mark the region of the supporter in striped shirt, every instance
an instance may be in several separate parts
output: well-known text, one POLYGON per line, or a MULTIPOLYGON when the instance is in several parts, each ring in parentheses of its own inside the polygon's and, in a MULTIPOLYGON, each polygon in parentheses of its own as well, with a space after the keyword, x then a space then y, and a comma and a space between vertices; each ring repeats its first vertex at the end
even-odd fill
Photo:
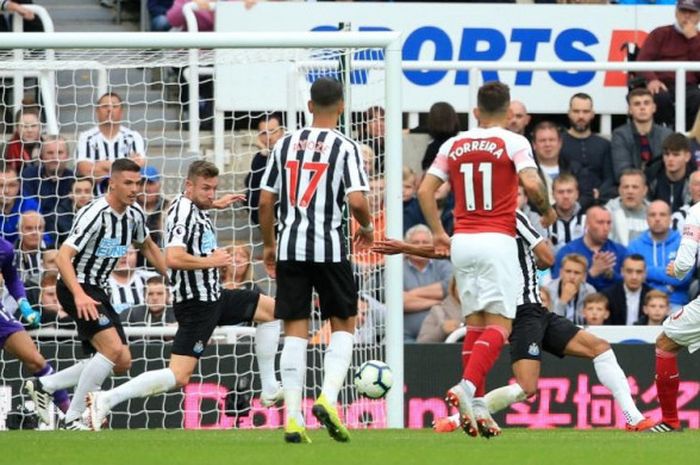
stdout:
POLYGON ((143 138, 138 132, 121 125, 123 116, 122 99, 116 92, 108 92, 100 97, 97 102, 96 117, 98 124, 93 128, 83 132, 79 136, 75 151, 76 173, 80 176, 89 176, 95 179, 96 188, 98 192, 104 192, 106 187, 103 183, 109 174, 111 165, 114 160, 125 158, 130 158, 142 168, 145 163, 145 147, 143 138))
POLYGON ((119 159, 112 164, 108 193, 92 202, 79 211, 69 236, 60 248, 56 261, 61 277, 57 284, 57 294, 62 307, 76 322, 79 337, 83 340, 86 351, 97 352, 89 361, 82 361, 53 375, 37 378, 34 383, 33 399, 41 413, 48 405, 48 395, 60 387, 76 386, 73 398, 64 423, 66 429, 86 429, 80 420, 86 407, 85 400, 88 392, 98 389, 112 372, 122 373, 130 368, 131 356, 119 316, 112 306, 111 300, 106 291, 108 278, 120 257, 124 255, 132 244, 138 247, 162 275, 166 276, 167 272, 161 251, 149 236, 144 212, 136 202, 136 196, 143 186, 139 165, 129 159, 119 159))

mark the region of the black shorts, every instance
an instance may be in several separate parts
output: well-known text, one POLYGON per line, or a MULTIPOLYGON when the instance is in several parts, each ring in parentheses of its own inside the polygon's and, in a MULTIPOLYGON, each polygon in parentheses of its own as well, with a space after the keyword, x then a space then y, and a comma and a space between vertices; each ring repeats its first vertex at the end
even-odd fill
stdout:
POLYGON ((509 339, 511 350, 511 364, 523 359, 541 361, 541 351, 543 350, 558 357, 563 358, 566 345, 581 330, 569 320, 551 312, 537 304, 525 304, 518 307, 509 339))
POLYGON ((224 289, 221 293, 219 300, 214 302, 206 302, 191 300, 173 304, 174 314, 179 326, 173 341, 172 354, 189 356, 199 358, 203 353, 214 330, 217 326, 234 325, 253 321, 260 295, 258 292, 245 289, 224 289))
POLYGON ((90 342, 93 336, 99 332, 110 328, 114 328, 119 336, 123 344, 126 345, 127 341, 119 314, 112 308, 111 300, 107 293, 100 287, 87 284, 81 284, 82 288, 88 296, 101 304, 97 308, 99 315, 98 320, 87 320, 78 318, 77 311, 73 295, 62 280, 58 280, 56 287, 57 298, 65 311, 71 316, 76 323, 77 330, 79 338, 83 341, 83 348, 86 353, 94 353, 95 349, 90 342))
POLYGON ((334 263, 324 263, 289 261, 281 261, 276 263, 276 275, 277 289, 275 307, 275 317, 283 320, 291 320, 308 319, 311 314, 312 292, 315 289, 319 296, 322 320, 331 317, 345 319, 357 315, 357 289, 349 261, 334 263))

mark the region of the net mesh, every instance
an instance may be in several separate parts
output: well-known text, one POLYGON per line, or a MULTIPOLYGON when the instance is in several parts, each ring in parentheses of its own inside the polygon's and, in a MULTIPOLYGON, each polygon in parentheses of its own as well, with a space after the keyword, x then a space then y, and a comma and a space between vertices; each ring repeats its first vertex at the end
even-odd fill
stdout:
MULTIPOLYGON (((249 199, 230 210, 213 214, 220 246, 228 246, 236 259, 224 274, 227 287, 256 287, 274 297, 275 283, 266 276, 261 259, 262 245, 254 201, 270 145, 284 133, 310 123, 306 105, 310 83, 319 76, 330 75, 346 80, 346 99, 349 109, 340 128, 364 144, 363 153, 371 187, 370 199, 378 239, 384 230, 384 189, 383 145, 384 71, 352 69, 346 74, 341 70, 358 58, 382 58, 375 50, 295 49, 206 50, 193 53, 186 50, 24 50, 20 60, 10 51, 0 51, 0 138, 6 159, 12 145, 22 155, 17 163, 21 182, 14 186, 4 174, 4 205, 34 198, 45 220, 44 243, 31 244, 30 234, 17 233, 19 214, 3 218, 3 236, 16 244, 18 265, 32 304, 43 311, 43 327, 32 335, 42 354, 59 370, 85 358, 71 322, 60 307, 55 294, 55 250, 64 238, 57 223, 70 225, 75 206, 89 199, 92 194, 78 191, 76 182, 68 191, 26 192, 31 182, 41 190, 50 185, 41 173, 28 177, 26 168, 40 163, 42 144, 31 130, 31 115, 15 120, 16 108, 12 106, 13 77, 23 72, 23 108, 40 108, 41 135, 59 134, 67 143, 67 158, 61 163, 75 172, 61 175, 74 181, 78 177, 75 155, 80 134, 97 126, 96 103, 104 92, 116 92, 123 102, 121 124, 142 134, 145 143, 144 164, 153 171, 139 199, 150 215, 153 237, 162 245, 163 211, 181 188, 189 162, 201 157, 223 160, 219 191, 246 193, 249 199), (194 102, 200 117, 198 147, 191 147, 189 83, 196 75, 200 100, 194 102), (215 154, 214 118, 223 118, 223 156, 215 154), (215 85, 226 86, 227 97, 219 99, 220 91, 215 85), (237 68, 248 72, 228 74, 237 68), (56 201, 47 208, 49 196, 56 201)), ((189 384, 181 391, 128 402, 117 408, 111 418, 111 427, 275 427, 283 425, 283 409, 262 407, 251 330, 238 337, 214 338, 189 384)), ((350 376, 364 360, 383 359, 385 319, 383 258, 365 251, 353 255, 356 278, 360 293, 356 345, 348 379, 341 393, 342 414, 350 427, 381 427, 385 425, 384 402, 359 398, 350 376)), ((122 309, 134 363, 129 374, 111 377, 103 388, 113 387, 144 371, 167 367, 172 336, 149 335, 149 327, 171 326, 172 317, 156 315, 144 281, 134 278, 149 270, 140 256, 135 263, 121 264, 130 274, 116 274, 112 300, 122 309), (141 321, 128 321, 137 307, 142 308, 141 321)), ((317 426, 309 410, 322 385, 324 350, 330 336, 330 327, 320 320, 319 308, 313 307, 304 408, 311 427, 317 426)), ((29 373, 6 351, 0 360, 0 380, 12 389, 12 408, 27 401, 20 388, 29 373)), ((3 303, 5 315, 16 314, 17 305, 4 288, 3 303)), ((357 226, 348 218, 347 228, 349 235, 357 226)))

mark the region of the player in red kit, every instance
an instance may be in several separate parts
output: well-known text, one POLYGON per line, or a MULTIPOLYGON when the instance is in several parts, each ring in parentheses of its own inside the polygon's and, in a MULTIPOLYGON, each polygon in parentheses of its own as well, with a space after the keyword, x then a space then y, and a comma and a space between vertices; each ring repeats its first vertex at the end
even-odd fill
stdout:
POLYGON ((504 129, 509 117, 510 94, 507 85, 491 81, 479 89, 475 115, 479 122, 479 127, 459 134, 444 143, 421 185, 418 196, 425 218, 433 232, 435 253, 451 256, 465 323, 469 326, 465 350, 468 354, 461 381, 447 392, 447 401, 459 409, 463 429, 469 436, 476 436, 488 417, 488 411, 484 402, 485 380, 509 335, 517 304, 519 271, 516 238, 516 215, 518 183, 522 184, 529 199, 542 214, 545 228, 553 223, 557 216, 550 204, 547 190, 538 173, 529 142, 524 137, 504 129), (449 182, 455 195, 454 222, 454 235, 450 241, 439 219, 434 194, 443 182, 449 182))

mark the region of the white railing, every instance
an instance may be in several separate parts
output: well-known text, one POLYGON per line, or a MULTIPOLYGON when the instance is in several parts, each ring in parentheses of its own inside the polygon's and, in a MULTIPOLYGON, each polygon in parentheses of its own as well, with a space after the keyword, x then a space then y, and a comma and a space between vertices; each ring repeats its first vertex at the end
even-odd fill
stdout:
MULTIPOLYGON (((610 343, 623 343, 633 341, 639 341, 646 343, 653 344, 663 329, 661 326, 589 326, 584 328, 589 332, 605 340, 610 343)), ((467 328, 463 326, 450 333, 444 342, 449 343, 454 343, 464 338, 467 328)))
MULTIPOLYGON (((242 337, 255 337, 256 330, 252 327, 236 326, 220 326, 215 329, 212 335, 212 339, 218 343, 231 344, 235 344, 242 337)), ((125 324, 124 331, 128 338, 143 337, 174 337, 177 330, 177 325, 173 325, 158 327, 126 326, 125 324)), ((28 332, 33 337, 54 339, 73 338, 77 337, 77 333, 73 330, 52 328, 42 328, 28 332)))
MULTIPOLYGON (((24 77, 36 78, 39 84, 39 88, 45 107, 44 112, 46 119, 47 129, 50 134, 58 134, 59 130, 58 125, 54 91, 55 87, 55 72, 35 69, 33 66, 32 69, 23 70, 19 69, 9 73, 1 73, 0 77, 13 77, 13 90, 12 115, 21 108, 24 95, 24 77)), ((33 12, 42 24, 45 33, 54 33, 53 21, 45 8, 39 5, 27 4, 22 6, 33 12)), ((12 30, 16 33, 23 33, 23 17, 15 12, 12 17, 12 30)), ((24 60, 24 51, 20 48, 14 48, 13 53, 15 61, 20 62, 24 60)), ((46 61, 53 61, 55 57, 53 49, 46 49, 46 61)))

